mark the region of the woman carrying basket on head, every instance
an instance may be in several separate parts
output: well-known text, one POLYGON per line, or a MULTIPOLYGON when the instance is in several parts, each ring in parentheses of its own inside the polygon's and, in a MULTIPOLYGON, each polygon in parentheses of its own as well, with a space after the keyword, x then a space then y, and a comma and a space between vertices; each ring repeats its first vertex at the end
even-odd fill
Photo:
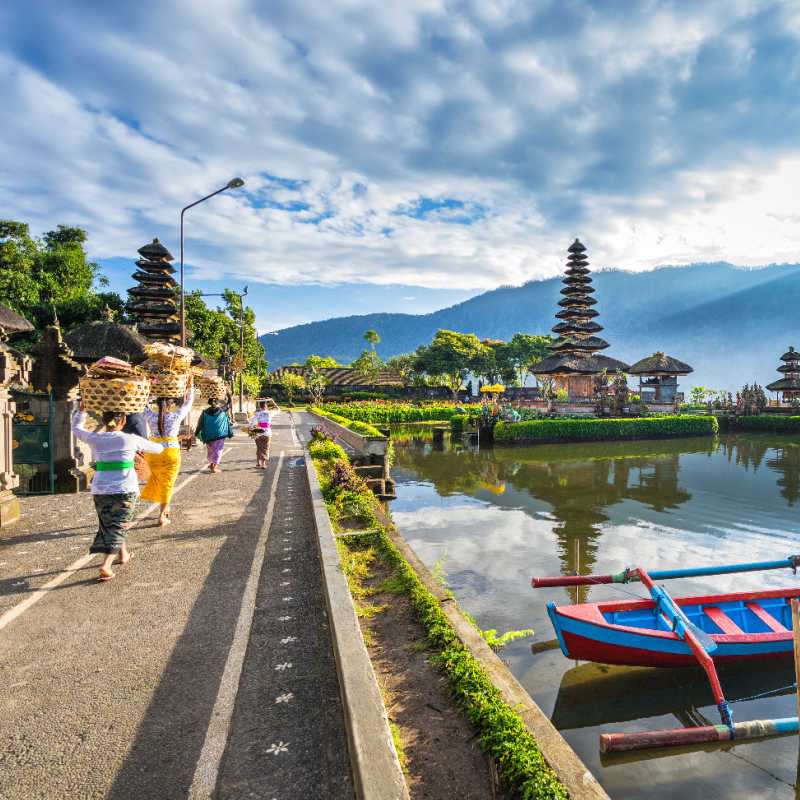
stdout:
POLYGON ((170 398, 157 397, 158 414, 147 408, 142 412, 148 424, 151 441, 164 443, 164 450, 156 455, 147 455, 147 461, 151 474, 141 494, 142 498, 160 504, 160 512, 158 524, 162 526, 170 523, 170 503, 175 481, 179 472, 181 463, 181 453, 177 436, 182 422, 190 411, 194 399, 193 378, 189 375, 189 389, 180 407, 175 411, 166 411, 172 402, 170 398))
POLYGON ((233 428, 227 412, 219 404, 219 400, 213 396, 209 398, 207 409, 203 410, 196 428, 196 436, 205 443, 210 472, 215 473, 219 471, 218 466, 221 456, 225 440, 233 436, 233 428))
POLYGON ((119 553, 119 564, 127 564, 134 555, 126 547, 125 540, 126 532, 132 522, 139 491, 138 479, 134 467, 134 457, 137 450, 155 454, 162 452, 163 445, 132 434, 122 433, 127 416, 121 412, 102 412, 104 431, 90 432, 85 428, 86 413, 82 402, 80 409, 73 416, 71 428, 76 438, 89 444, 96 462, 96 472, 92 481, 91 489, 99 522, 98 531, 90 548, 90 553, 104 553, 104 559, 99 569, 98 581, 107 581, 116 577, 110 566, 119 553))
POLYGON ((257 410, 250 419, 248 424, 255 441, 257 466, 266 470, 269 455, 272 432, 271 425, 272 420, 280 411, 279 407, 273 398, 269 397, 264 400, 257 401, 257 410), (271 409, 267 410, 267 403, 271 403, 271 409))

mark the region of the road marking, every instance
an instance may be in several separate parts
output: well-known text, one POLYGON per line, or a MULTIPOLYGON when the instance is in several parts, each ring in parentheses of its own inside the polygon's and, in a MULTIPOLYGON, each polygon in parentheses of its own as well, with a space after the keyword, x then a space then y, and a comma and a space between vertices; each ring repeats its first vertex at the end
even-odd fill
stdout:
POLYGON ((210 800, 215 790, 221 762, 227 741, 255 609, 259 578, 266 555, 266 549, 274 508, 278 481, 282 468, 284 453, 281 449, 270 492, 270 498, 252 562, 250 572, 243 595, 233 640, 221 679, 220 686, 188 796, 190 800, 210 800))
MULTIPOLYGON (((71 575, 84 567, 96 554, 92 553, 87 553, 69 565, 60 573, 37 589, 32 590, 32 594, 15 606, 11 608, 0 616, 0 631, 31 607, 46 596, 48 592, 65 581, 71 575)), ((134 518, 132 527, 158 507, 158 503, 151 503, 134 518)), ((174 489, 173 496, 204 471, 203 467, 189 476, 174 489)), ((226 452, 231 448, 225 448, 222 454, 226 452)))

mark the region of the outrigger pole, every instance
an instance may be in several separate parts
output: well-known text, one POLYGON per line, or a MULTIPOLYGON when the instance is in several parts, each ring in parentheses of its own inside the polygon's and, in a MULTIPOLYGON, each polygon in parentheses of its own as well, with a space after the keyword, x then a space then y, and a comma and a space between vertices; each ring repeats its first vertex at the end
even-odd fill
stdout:
MULTIPOLYGON (((662 580, 691 577, 727 574, 750 571, 756 571, 786 568, 796 569, 800 564, 800 555, 794 555, 782 560, 741 564, 703 567, 687 569, 654 571, 649 573, 651 580, 662 580)), ((620 583, 624 584, 641 579, 640 574, 641 570, 633 569, 627 569, 622 572, 608 575, 581 575, 533 578, 531 582, 533 588, 620 583)))

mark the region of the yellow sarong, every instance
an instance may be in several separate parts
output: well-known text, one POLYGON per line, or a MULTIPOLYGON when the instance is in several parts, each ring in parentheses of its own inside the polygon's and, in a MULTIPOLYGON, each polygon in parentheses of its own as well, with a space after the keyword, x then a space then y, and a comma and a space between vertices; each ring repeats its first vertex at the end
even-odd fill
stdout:
MULTIPOLYGON (((151 474, 141 493, 141 498, 156 503, 170 503, 175 482, 180 469, 181 461, 180 449, 176 447, 166 447, 160 454, 146 453, 147 462, 151 470, 151 474)), ((152 441, 158 442, 177 441, 172 437, 151 437, 152 441)))

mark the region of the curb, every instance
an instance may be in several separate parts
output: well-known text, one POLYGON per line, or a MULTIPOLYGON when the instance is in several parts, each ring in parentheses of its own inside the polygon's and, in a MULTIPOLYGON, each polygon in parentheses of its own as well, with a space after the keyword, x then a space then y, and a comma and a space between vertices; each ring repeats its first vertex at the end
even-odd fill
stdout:
POLYGON ((306 473, 316 532, 321 566, 323 587, 337 671, 356 795, 361 800, 409 800, 408 791, 393 741, 386 712, 371 662, 365 646, 348 585, 343 572, 335 539, 312 460, 304 443, 306 473))
POLYGON ((473 625, 463 614, 455 601, 451 598, 390 521, 384 517, 383 522, 388 523, 387 534, 426 588, 437 601, 462 643, 486 671, 493 685, 500 690, 504 701, 518 712, 526 728, 536 741, 545 760, 568 790, 570 798, 585 800, 611 800, 608 795, 591 772, 573 750, 523 687, 479 634, 473 625))

